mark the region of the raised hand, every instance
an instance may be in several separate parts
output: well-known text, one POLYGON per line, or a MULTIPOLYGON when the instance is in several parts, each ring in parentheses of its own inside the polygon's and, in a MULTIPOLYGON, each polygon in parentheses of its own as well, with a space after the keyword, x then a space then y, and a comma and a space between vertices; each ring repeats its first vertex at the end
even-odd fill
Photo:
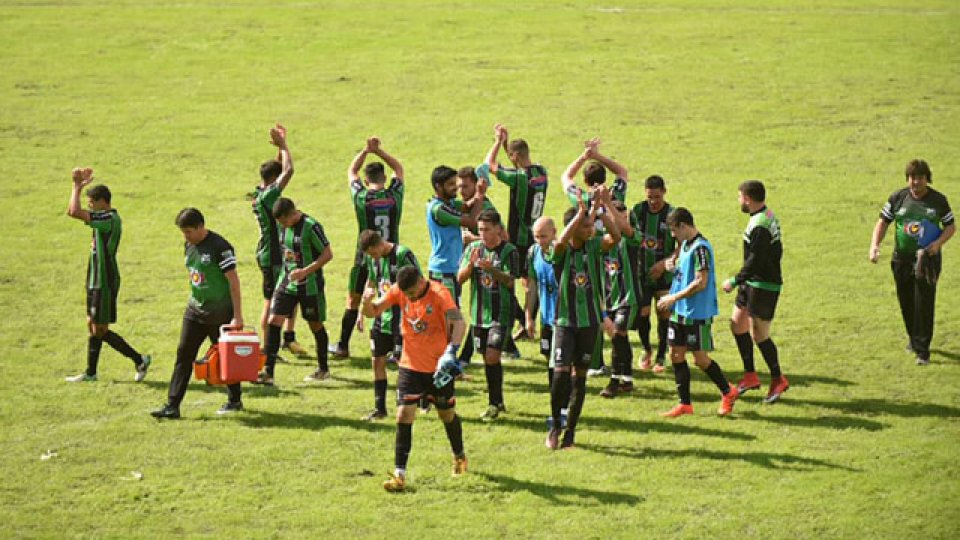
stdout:
POLYGON ((599 147, 601 143, 600 139, 597 136, 592 139, 588 140, 584 142, 585 151, 585 155, 589 158, 595 158, 598 153, 599 155, 599 147))
POLYGON ((369 153, 375 153, 379 151, 381 142, 378 137, 372 136, 374 137, 369 137, 366 141, 365 151, 369 153))
POLYGON ((283 126, 278 123, 275 127, 271 128, 269 132, 271 140, 270 143, 279 148, 282 148, 286 146, 286 130, 283 126))

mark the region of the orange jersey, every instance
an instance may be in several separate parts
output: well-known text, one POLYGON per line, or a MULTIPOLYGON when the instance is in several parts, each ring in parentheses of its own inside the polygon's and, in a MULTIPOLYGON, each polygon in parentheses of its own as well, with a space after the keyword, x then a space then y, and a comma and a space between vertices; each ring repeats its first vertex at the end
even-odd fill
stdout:
POLYGON ((416 301, 410 301, 395 283, 384 296, 384 303, 388 308, 399 304, 401 311, 401 334, 403 338, 403 350, 399 366, 418 372, 433 373, 441 356, 449 343, 449 336, 445 317, 446 311, 458 309, 448 290, 438 282, 428 281, 428 289, 425 295, 416 301))

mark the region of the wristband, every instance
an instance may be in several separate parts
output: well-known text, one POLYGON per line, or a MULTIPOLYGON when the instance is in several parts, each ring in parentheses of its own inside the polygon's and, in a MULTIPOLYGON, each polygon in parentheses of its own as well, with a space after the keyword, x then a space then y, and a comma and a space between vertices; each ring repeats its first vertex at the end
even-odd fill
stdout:
POLYGON ((736 286, 736 278, 734 277, 732 278, 728 278, 725 283, 732 287, 735 286, 736 286))
POLYGON ((445 354, 450 354, 456 356, 458 352, 459 348, 459 344, 449 343, 445 351, 445 354))
POLYGON ((604 311, 601 311, 601 320, 608 318, 608 313, 606 310, 602 310, 604 311))

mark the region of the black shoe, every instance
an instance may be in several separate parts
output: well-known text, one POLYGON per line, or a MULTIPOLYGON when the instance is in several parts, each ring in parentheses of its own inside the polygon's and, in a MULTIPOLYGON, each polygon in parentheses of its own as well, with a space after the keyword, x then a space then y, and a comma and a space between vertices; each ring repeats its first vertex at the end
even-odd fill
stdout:
POLYGON ((158 419, 180 419, 180 412, 178 408, 173 406, 168 403, 163 406, 162 408, 151 412, 150 415, 158 419))
POLYGON ((242 401, 233 402, 229 401, 219 409, 216 414, 219 415, 225 415, 238 412, 243 410, 243 406, 242 401))
POLYGON ((575 430, 568 429, 564 431, 562 439, 560 446, 561 449, 571 449, 575 447, 574 438, 575 440, 575 430))

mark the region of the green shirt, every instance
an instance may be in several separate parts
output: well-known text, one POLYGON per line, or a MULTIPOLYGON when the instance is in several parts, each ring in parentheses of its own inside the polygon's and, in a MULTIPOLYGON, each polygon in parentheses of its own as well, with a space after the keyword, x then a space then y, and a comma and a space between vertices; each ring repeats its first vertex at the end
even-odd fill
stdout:
MULTIPOLYGON (((649 272, 656 263, 674 252, 676 248, 676 242, 670 231, 665 219, 673 208, 666 202, 659 212, 651 212, 648 201, 643 201, 635 205, 632 212, 636 220, 637 235, 640 242, 638 257, 638 274, 643 285, 657 285, 649 276, 649 272)), ((668 284, 672 281, 673 273, 665 271, 660 281, 668 284)))
POLYGON ((366 230, 376 230, 384 240, 394 243, 399 242, 399 230, 402 214, 404 191, 404 184, 401 178, 394 177, 385 189, 369 190, 359 178, 353 179, 350 184, 354 209, 358 226, 358 234, 366 230))
POLYGON ((637 260, 634 249, 640 245, 639 235, 635 227, 633 237, 622 235, 619 244, 604 255, 604 266, 606 282, 607 296, 606 306, 610 311, 626 308, 634 307, 638 305, 640 294, 637 284, 636 273, 636 266, 637 260))
POLYGON ((921 238, 931 237, 931 228, 941 229, 954 223, 954 217, 946 197, 933 189, 929 189, 922 199, 915 199, 907 187, 893 193, 881 210, 880 218, 887 223, 895 222, 895 243, 894 258, 914 260, 916 252, 921 246, 921 238))
POLYGON ((596 327, 602 322, 600 301, 603 294, 603 275, 601 269, 603 259, 602 244, 602 237, 596 235, 585 242, 579 249, 568 244, 567 249, 559 256, 554 249, 545 258, 554 265, 558 283, 558 295, 556 319, 556 326, 573 327, 596 327))
MULTIPOLYGON (((394 244, 393 248, 387 256, 375 259, 365 254, 365 261, 368 271, 368 282, 375 283, 378 292, 377 299, 385 295, 395 282, 398 271, 405 266, 412 266, 420 270, 419 264, 413 252, 405 246, 394 244)), ((374 323, 382 334, 393 334, 395 330, 399 330, 399 319, 394 318, 399 314, 399 307, 395 306, 385 311, 376 319, 374 323)))
POLYGON ((322 227, 316 220, 306 214, 302 214, 301 219, 291 227, 283 229, 280 238, 280 243, 283 254, 281 271, 277 284, 277 290, 293 295, 316 295, 323 294, 324 280, 322 268, 299 282, 289 280, 289 274, 294 270, 308 266, 318 259, 329 244, 322 227))
POLYGON ((189 273, 191 290, 186 317, 200 322, 217 321, 229 319, 233 311, 229 283, 224 274, 236 268, 236 259, 233 247, 223 237, 209 230, 207 235, 197 246, 185 242, 185 264, 189 273))
POLYGON ((120 284, 120 277, 116 258, 122 231, 121 220, 116 210, 112 209, 108 211, 90 213, 90 220, 88 224, 92 231, 92 238, 87 277, 87 289, 93 289, 109 288, 116 289, 120 284))
MULTIPOLYGON (((513 289, 497 281, 489 271, 474 266, 471 276, 471 316, 473 325, 480 328, 489 328, 495 324, 499 324, 505 328, 511 328, 513 319, 513 289)), ((465 250, 459 267, 462 269, 468 266, 474 252, 478 253, 480 259, 490 260, 493 267, 515 278, 519 277, 519 255, 514 245, 508 242, 502 242, 493 249, 486 248, 481 240, 473 241, 465 250)))
POLYGON ((257 186, 252 206, 257 220, 260 234, 257 246, 256 254, 258 265, 262 268, 267 268, 279 266, 281 262, 281 255, 279 247, 279 227, 271 212, 274 205, 281 195, 280 185, 276 182, 266 187, 257 186))
POLYGON ((533 242, 532 226, 537 219, 542 216, 546 200, 548 181, 546 168, 538 164, 523 168, 513 168, 498 166, 496 174, 497 180, 507 185, 510 189, 510 203, 507 229, 510 240, 520 249, 527 249, 533 242))

